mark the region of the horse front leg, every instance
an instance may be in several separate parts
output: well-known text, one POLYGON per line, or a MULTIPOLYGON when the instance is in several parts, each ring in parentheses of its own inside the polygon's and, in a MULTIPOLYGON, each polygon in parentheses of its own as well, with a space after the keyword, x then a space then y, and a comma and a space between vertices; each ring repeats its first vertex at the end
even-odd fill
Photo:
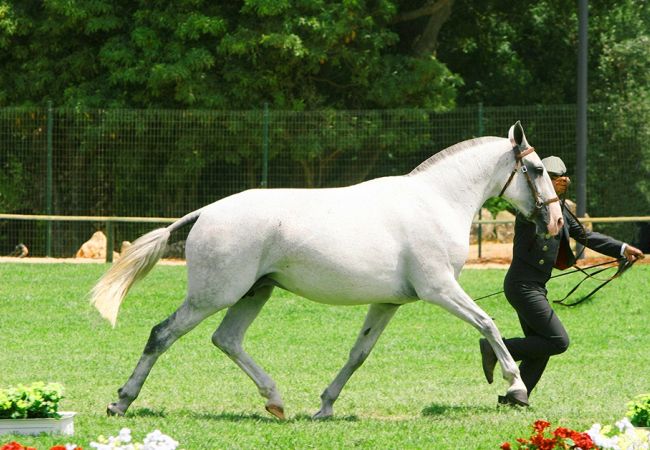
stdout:
POLYGON ((157 359, 177 340, 192 329, 205 318, 215 312, 217 309, 200 309, 193 307, 187 299, 180 307, 165 320, 152 328, 150 335, 142 355, 133 372, 127 381, 118 391, 118 401, 107 405, 107 415, 124 415, 131 404, 138 396, 145 381, 157 359))
POLYGON ((346 363, 332 382, 324 391, 321 396, 321 409, 312 417, 315 419, 321 419, 333 416, 333 405, 345 385, 354 372, 361 366, 371 352, 379 337, 388 323, 394 315, 399 305, 389 304, 372 304, 369 309, 362 328, 353 347, 350 352, 349 357, 346 363))
POLYGON ((528 396, 526 387, 521 378, 517 365, 505 346, 500 333, 494 322, 464 291, 454 278, 443 282, 434 288, 428 287, 421 289, 416 289, 420 298, 425 301, 439 305, 457 317, 467 322, 478 330, 487 340, 492 348, 501 367, 503 378, 509 383, 506 396, 511 402, 523 405, 528 405, 528 396))

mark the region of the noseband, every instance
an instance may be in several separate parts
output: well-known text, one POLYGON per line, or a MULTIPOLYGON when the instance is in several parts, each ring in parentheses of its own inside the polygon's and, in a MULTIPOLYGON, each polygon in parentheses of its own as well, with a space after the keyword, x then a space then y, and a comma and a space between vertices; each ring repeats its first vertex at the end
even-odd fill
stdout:
POLYGON ((515 153, 515 165, 508 179, 499 194, 499 197, 503 196, 504 192, 508 187, 521 166, 521 173, 525 176, 527 183, 535 201, 535 209, 528 218, 529 220, 542 210, 543 207, 555 202, 559 202, 559 198, 556 196, 548 200, 544 201, 537 189, 530 176, 526 167, 523 163, 523 158, 531 153, 535 152, 534 147, 529 147, 525 150, 521 151, 519 146, 512 147, 515 153))

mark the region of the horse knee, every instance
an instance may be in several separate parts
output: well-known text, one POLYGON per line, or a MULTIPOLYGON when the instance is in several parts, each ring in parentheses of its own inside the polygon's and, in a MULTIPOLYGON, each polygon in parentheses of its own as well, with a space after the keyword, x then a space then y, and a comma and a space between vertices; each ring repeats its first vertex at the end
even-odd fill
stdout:
POLYGON ((218 330, 212 335, 212 343, 223 352, 227 355, 231 356, 237 354, 241 350, 241 346, 239 341, 231 336, 218 330))

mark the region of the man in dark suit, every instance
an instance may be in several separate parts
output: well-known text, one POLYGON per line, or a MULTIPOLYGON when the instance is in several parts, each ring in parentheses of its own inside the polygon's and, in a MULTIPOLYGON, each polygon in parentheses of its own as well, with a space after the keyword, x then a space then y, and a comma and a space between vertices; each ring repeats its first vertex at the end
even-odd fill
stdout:
MULTIPOLYGON (((550 305, 547 296, 546 283, 549 279, 553 268, 565 269, 575 264, 575 256, 570 248, 569 237, 573 238, 585 246, 608 256, 617 258, 623 256, 632 261, 644 257, 643 253, 637 248, 602 234, 584 229, 567 209, 566 205, 562 202, 564 226, 557 236, 538 236, 535 231, 535 224, 526 220, 522 215, 516 216, 512 263, 504 280, 504 294, 517 313, 525 337, 504 339, 505 344, 514 360, 521 361, 519 368, 529 396, 539 380, 551 356, 565 352, 569 345, 569 338, 566 330, 550 305)), ((542 160, 553 182, 557 194, 561 199, 568 189, 570 181, 566 173, 566 167, 560 158, 552 156, 542 160)), ((486 339, 479 341, 484 373, 489 384, 493 381, 493 373, 497 360, 493 351, 486 339)), ((500 402, 527 405, 504 397, 499 397, 500 402)))

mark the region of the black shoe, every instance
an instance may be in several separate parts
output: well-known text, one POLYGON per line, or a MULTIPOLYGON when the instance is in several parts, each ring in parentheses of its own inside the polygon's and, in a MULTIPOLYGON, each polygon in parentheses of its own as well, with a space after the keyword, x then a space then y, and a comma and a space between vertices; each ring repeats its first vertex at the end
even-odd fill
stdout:
POLYGON ((491 384, 493 381, 493 373, 497 362, 497 358, 494 352, 487 339, 483 338, 479 340, 479 344, 482 360, 482 365, 485 377, 488 383, 491 384))

